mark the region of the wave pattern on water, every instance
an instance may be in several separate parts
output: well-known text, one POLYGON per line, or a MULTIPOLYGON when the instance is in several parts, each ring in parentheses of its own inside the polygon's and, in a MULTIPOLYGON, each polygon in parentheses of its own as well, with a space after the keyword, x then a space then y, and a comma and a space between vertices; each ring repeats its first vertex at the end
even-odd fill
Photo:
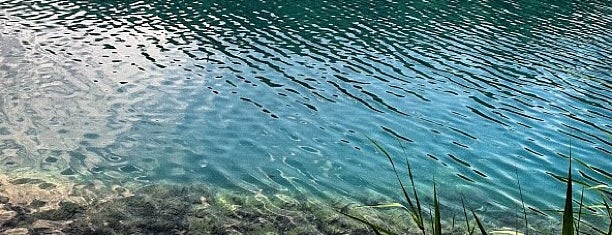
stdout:
POLYGON ((563 189, 542 197, 539 193, 542 187, 563 188, 551 175, 564 175, 570 142, 574 156, 593 168, 585 182, 610 184, 610 177, 602 173, 611 168, 611 107, 612 29, 612 7, 604 1, 568 1, 547 4, 539 1, 471 2, 371 1, 279 2, 257 1, 58 1, 0 1, 0 147, 4 168, 40 168, 68 174, 117 179, 128 177, 143 181, 207 181, 223 187, 237 187, 250 191, 283 191, 302 192, 325 197, 337 194, 362 200, 396 194, 393 178, 384 158, 377 155, 365 135, 384 143, 395 156, 408 156, 420 182, 430 182, 431 172, 450 190, 467 190, 474 195, 494 195, 501 204, 513 205, 517 199, 515 170, 521 177, 529 204, 543 208, 551 207, 550 202, 562 202, 563 189), (394 139, 405 142, 405 154, 394 139))

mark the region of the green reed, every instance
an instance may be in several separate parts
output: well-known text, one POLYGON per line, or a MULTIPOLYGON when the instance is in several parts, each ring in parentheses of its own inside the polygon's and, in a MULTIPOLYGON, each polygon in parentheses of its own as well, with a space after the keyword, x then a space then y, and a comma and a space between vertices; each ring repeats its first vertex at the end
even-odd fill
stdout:
POLYGON ((570 149, 569 165, 568 176, 566 193, 565 202, 563 216, 562 231, 562 235, 571 235, 574 233, 573 222, 573 212, 572 189, 572 175, 571 170, 572 162, 571 160, 572 156, 571 151, 571 147, 570 149))
MULTIPOLYGON (((528 222, 526 209, 525 204, 523 197, 518 170, 515 165, 515 173, 517 181, 517 185, 518 187, 521 204, 523 212, 523 216, 525 225, 525 235, 528 235, 528 222)), ((517 229, 518 227, 518 220, 519 222, 518 214, 517 216, 517 229)))
MULTIPOLYGON (((433 211, 429 208, 430 231, 426 228, 422 205, 418 195, 411 167, 406 158, 406 164, 408 172, 408 177, 412 190, 411 195, 404 185, 398 172, 394 160, 386 149, 382 147, 379 143, 368 137, 377 150, 387 158, 391 165, 404 197, 405 202, 401 203, 392 203, 370 206, 358 206, 364 208, 400 208, 407 211, 411 220, 418 228, 423 235, 430 234, 438 235, 443 234, 441 221, 442 217, 440 210, 441 206, 439 202, 438 188, 434 177, 433 182, 433 211)), ((578 217, 574 218, 573 184, 572 173, 572 154, 570 146, 569 163, 567 178, 565 181, 567 186, 564 207, 562 214, 562 235, 567 235, 580 234, 580 227, 582 222, 584 190, 584 182, 578 205, 578 217)), ((488 235, 487 230, 478 216, 475 211, 466 207, 463 194, 461 200, 466 227, 466 233, 473 234, 477 227, 481 234, 488 235), (468 211, 470 212, 476 224, 471 226, 468 211)), ((608 202, 610 195, 606 195, 602 193, 602 206, 605 206, 607 216, 610 221, 607 231, 599 229, 592 225, 586 224, 594 231, 604 235, 612 235, 612 208, 608 202)), ((349 214, 345 209, 337 212, 363 223, 369 227, 377 234, 396 234, 390 230, 369 222, 365 217, 363 218, 349 214)), ((522 208, 525 231, 525 235, 528 235, 529 227, 526 208, 519 178, 518 171, 516 171, 517 183, 522 208)), ((608 187, 605 185, 599 185, 588 188, 599 190, 600 187, 608 187)), ((452 218, 452 227, 454 231, 455 217, 453 213, 452 218)), ((580 162, 583 166, 587 164, 580 162)), ((520 219, 517 214, 517 221, 520 219)), ((515 234, 519 234, 517 229, 515 234)), ((404 148, 400 143, 403 150, 404 148)))

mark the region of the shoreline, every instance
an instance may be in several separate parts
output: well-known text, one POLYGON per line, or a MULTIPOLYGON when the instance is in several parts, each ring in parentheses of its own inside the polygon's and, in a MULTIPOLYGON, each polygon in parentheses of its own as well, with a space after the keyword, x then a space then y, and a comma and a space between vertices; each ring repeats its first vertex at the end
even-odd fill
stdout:
MULTIPOLYGON (((364 218, 373 223, 400 234, 420 233, 418 229, 409 219, 409 214, 399 209, 379 209, 360 207, 357 203, 339 198, 333 202, 323 201, 318 199, 284 194, 267 195, 254 193, 240 193, 203 184, 192 184, 188 185, 161 183, 156 184, 106 185, 102 181, 82 182, 49 175, 21 172, 15 172, 10 175, 0 174, 0 225, 0 234, 37 234, 42 233, 65 234, 232 234, 270 233, 275 234, 370 234, 374 232, 368 226, 341 214, 336 209, 364 218)), ((506 225, 514 223, 515 215, 504 212, 490 212, 481 214, 484 223, 493 234, 516 230, 506 225)), ((555 234, 558 223, 551 219, 533 217, 530 221, 530 229, 540 234, 555 234)), ((461 215, 456 215, 453 228, 452 219, 443 217, 443 231, 464 232, 465 221, 461 215)), ((443 206, 442 210, 451 211, 451 207, 443 206)), ((519 228, 519 233, 525 228, 519 228)))

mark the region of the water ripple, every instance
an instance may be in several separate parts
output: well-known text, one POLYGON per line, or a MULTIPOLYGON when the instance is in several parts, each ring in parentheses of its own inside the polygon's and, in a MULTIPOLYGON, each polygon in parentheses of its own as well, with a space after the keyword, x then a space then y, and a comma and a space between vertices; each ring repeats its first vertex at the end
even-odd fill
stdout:
MULTIPOLYGON (((365 135, 384 143, 395 156, 409 158, 419 180, 426 184, 434 171, 443 186, 462 185, 498 196, 500 204, 516 199, 513 174, 517 170, 525 184, 526 197, 533 208, 546 208, 549 201, 559 201, 564 192, 552 192, 544 199, 537 197, 539 186, 559 187, 552 175, 563 175, 570 142, 576 157, 604 172, 610 168, 612 107, 610 98, 612 57, 610 41, 611 6, 600 1, 571 1, 567 4, 531 1, 451 3, 374 1, 341 1, 320 3, 248 1, 118 1, 113 2, 56 0, 52 1, 0 1, 0 139, 2 169, 39 168, 67 175, 178 181, 204 181, 254 192, 258 189, 307 192, 323 197, 337 194, 355 198, 355 189, 367 188, 376 197, 396 196, 386 159, 378 157, 365 135)), ((580 174, 591 182, 610 184, 607 176, 581 168, 580 174)))

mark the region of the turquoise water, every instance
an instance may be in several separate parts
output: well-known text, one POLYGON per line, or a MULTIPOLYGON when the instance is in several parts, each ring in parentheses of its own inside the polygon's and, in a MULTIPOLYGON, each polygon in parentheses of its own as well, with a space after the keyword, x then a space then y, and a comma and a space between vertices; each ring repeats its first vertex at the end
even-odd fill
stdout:
MULTIPOLYGON (((538 1, 477 1, 461 3, 451 1, 144 1, 1 1, 0 8, 0 168, 7 172, 24 170, 52 172, 74 179, 95 179, 109 182, 180 183, 204 182, 238 192, 271 194, 283 192, 328 200, 340 197, 364 203, 402 199, 387 159, 377 151, 365 136, 378 140, 402 165, 406 157, 424 194, 430 194, 433 176, 441 189, 442 203, 453 208, 462 192, 483 212, 513 211, 520 204, 516 181, 518 174, 527 205, 538 211, 562 208, 566 185, 551 175, 566 176, 570 146, 573 156, 586 164, 574 164, 575 178, 589 185, 608 185, 603 194, 610 198, 611 143, 612 5, 606 1, 562 1, 548 4, 538 1)), ((588 203, 600 201, 597 191, 586 191, 588 203)))

